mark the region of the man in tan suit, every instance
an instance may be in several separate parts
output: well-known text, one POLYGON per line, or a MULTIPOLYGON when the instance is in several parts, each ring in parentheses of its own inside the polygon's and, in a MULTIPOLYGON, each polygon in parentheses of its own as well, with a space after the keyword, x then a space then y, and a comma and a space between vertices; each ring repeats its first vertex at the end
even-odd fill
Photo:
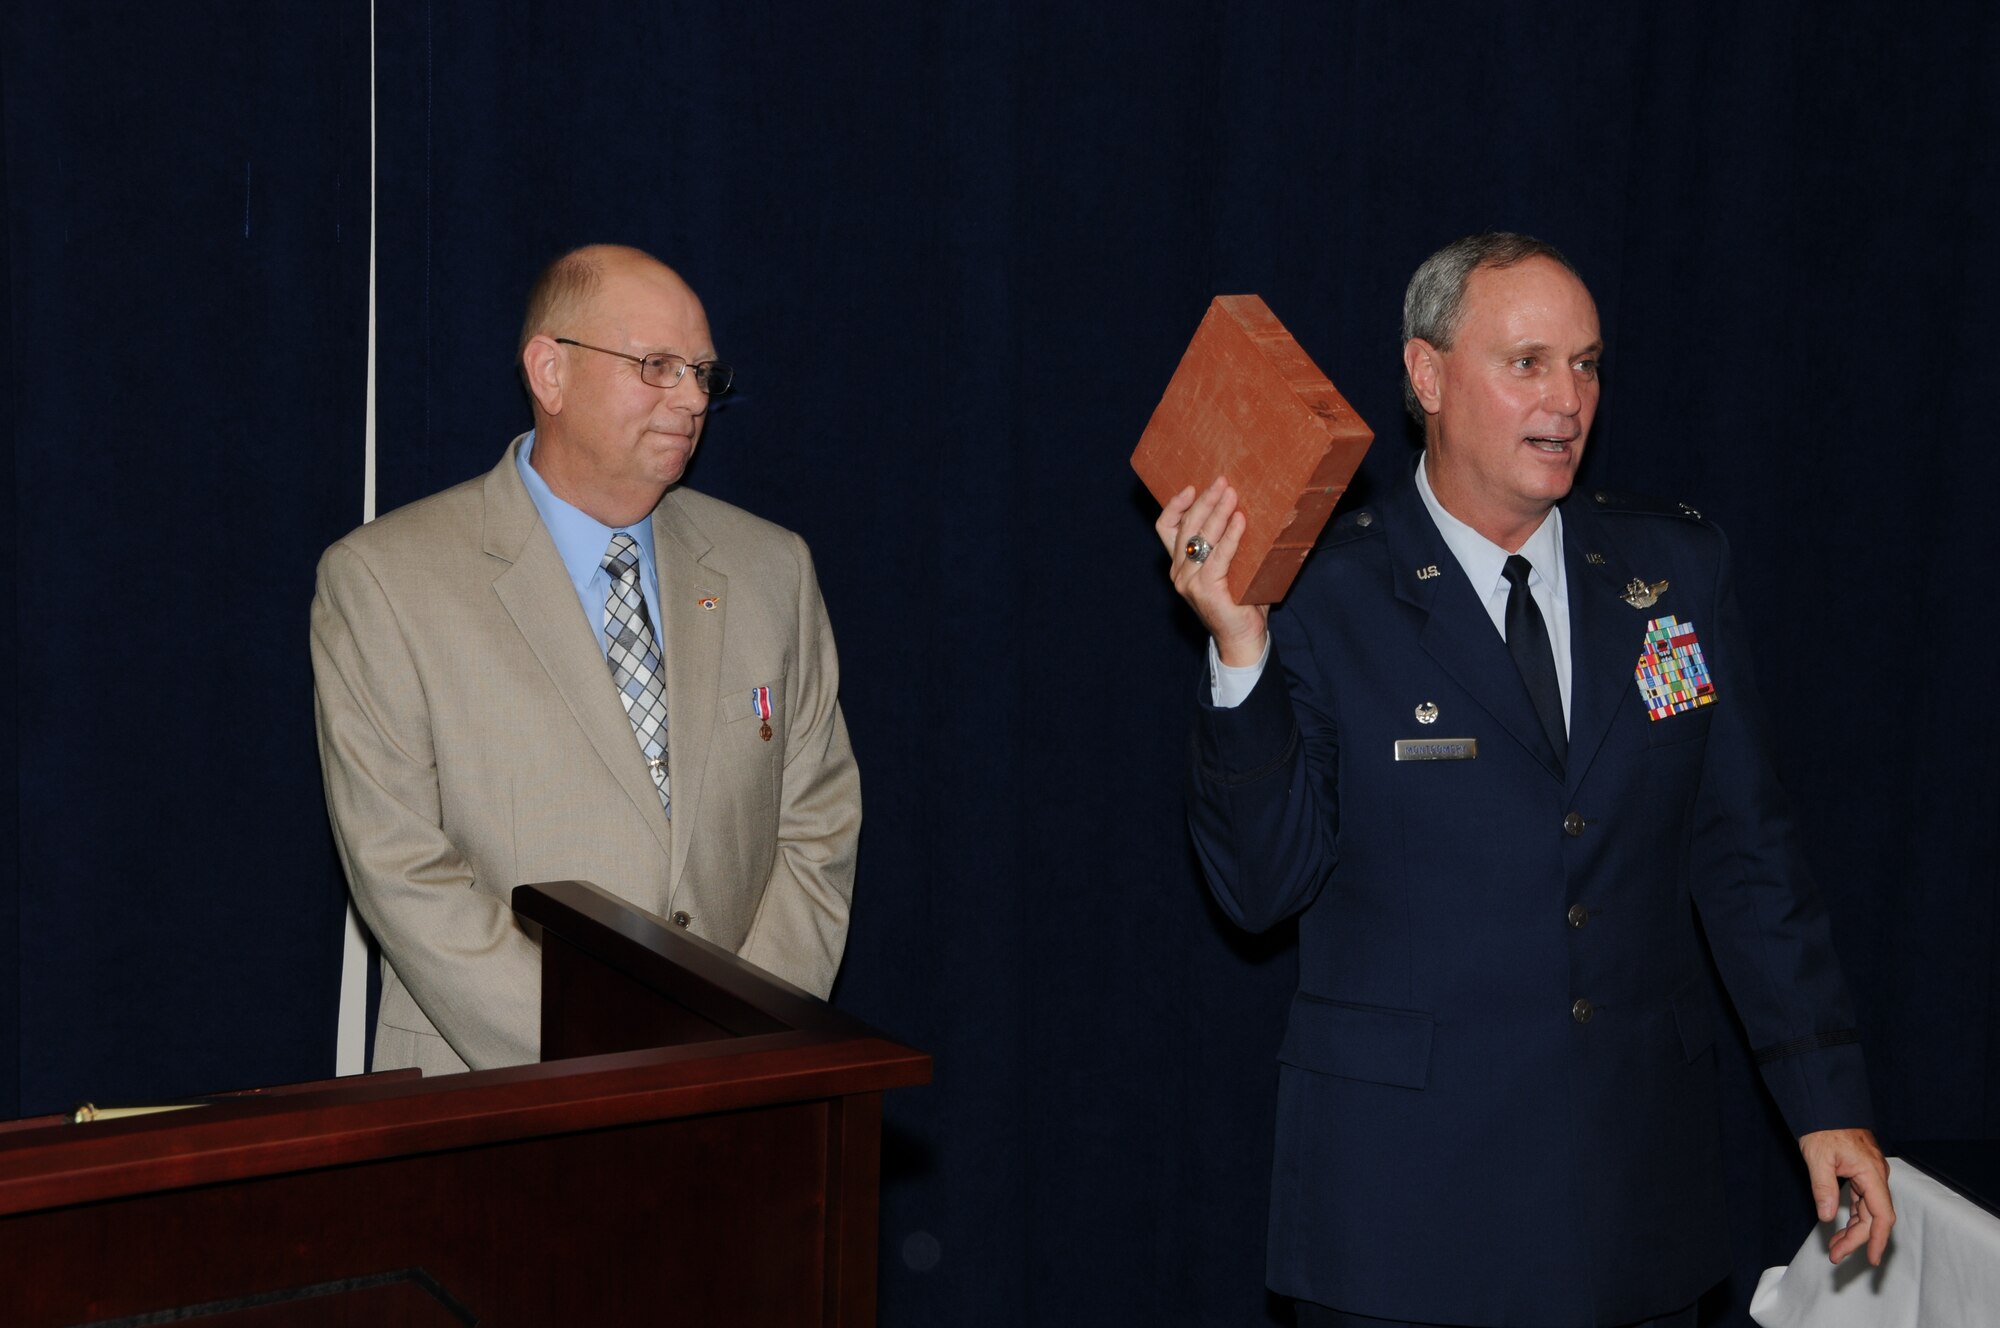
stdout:
POLYGON ((515 884, 552 879, 588 879, 822 997, 829 991, 844 948, 860 820, 859 779, 838 704, 835 647, 806 546, 795 534, 677 485, 700 437, 711 393, 728 387, 699 299, 673 271, 637 250, 600 246, 565 255, 535 284, 523 329, 520 366, 533 401, 534 432, 515 439, 492 472, 387 515, 333 544, 321 561, 311 631, 320 753, 336 840, 358 909, 382 947, 384 982, 373 1067, 421 1066, 431 1074, 533 1061, 539 1053, 540 954, 507 904, 515 884), (646 725, 664 701, 664 733, 646 725))

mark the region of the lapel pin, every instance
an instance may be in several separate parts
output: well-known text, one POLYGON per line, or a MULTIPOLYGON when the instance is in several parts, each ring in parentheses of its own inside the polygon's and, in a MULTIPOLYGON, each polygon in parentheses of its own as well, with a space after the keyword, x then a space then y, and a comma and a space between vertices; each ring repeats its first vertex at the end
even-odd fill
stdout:
POLYGON ((1627 585, 1621 597, 1627 604, 1636 609, 1645 609, 1654 605, 1662 593, 1668 589, 1669 582, 1665 580, 1650 584, 1639 578, 1634 578, 1627 585))
POLYGON ((1435 723, 1439 717, 1440 712, 1438 707, 1435 703, 1427 701, 1416 707, 1414 714, 1417 722, 1421 724, 1428 725, 1435 723))
POLYGON ((1434 564, 1426 566, 1417 569, 1415 574, 1420 581, 1432 579, 1441 575, 1439 567, 1434 564))
POLYGON ((697 602, 703 611, 714 611, 719 606, 719 597, 711 595, 701 597, 697 602))
POLYGON ((1595 552, 1589 552, 1585 554, 1585 560, 1589 565, 1601 566, 1605 565, 1605 558, 1601 553, 1595 552))
POLYGON ((770 689, 766 687, 759 687, 752 690, 753 711, 760 719, 759 737, 766 742, 770 742, 772 735, 772 729, 769 721, 773 712, 770 700, 770 689))

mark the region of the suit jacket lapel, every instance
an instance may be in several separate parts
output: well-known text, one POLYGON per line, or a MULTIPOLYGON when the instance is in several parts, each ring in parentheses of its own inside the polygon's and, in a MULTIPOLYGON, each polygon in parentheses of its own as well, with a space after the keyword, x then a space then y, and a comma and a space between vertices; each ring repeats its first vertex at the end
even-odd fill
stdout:
POLYGON ((1481 602, 1481 592, 1472 586, 1430 516, 1412 479, 1393 490, 1382 502, 1396 596, 1426 615, 1420 639, 1423 648, 1482 708, 1556 777, 1560 778, 1559 766, 1512 657, 1481 602), (1418 572, 1435 567, 1438 575, 1420 578, 1418 572))
POLYGON ((1606 542, 1608 531, 1582 500, 1564 503, 1564 552, 1571 623, 1572 684, 1569 785, 1576 788, 1602 746, 1621 704, 1632 703, 1628 694, 1635 686, 1634 675, 1641 649, 1644 617, 1622 601, 1623 587, 1632 573, 1620 550, 1606 542))
MULTIPOLYGON (((485 480, 483 492, 485 507, 484 552, 505 564, 492 581, 495 593, 556 687, 575 720, 653 832, 664 856, 671 852, 673 838, 631 729, 589 625, 581 613, 575 588, 519 477, 516 460, 519 439, 485 480)), ((674 789, 678 812, 678 780, 674 789)))
POLYGON ((674 817, 684 830, 673 838, 671 887, 678 890, 692 834, 686 832, 702 809, 708 760, 720 705, 751 705, 747 691, 741 699, 719 695, 723 638, 730 605, 727 576, 705 562, 713 545, 680 508, 676 492, 670 491, 653 514, 653 529, 663 622, 662 648, 666 666, 674 817))

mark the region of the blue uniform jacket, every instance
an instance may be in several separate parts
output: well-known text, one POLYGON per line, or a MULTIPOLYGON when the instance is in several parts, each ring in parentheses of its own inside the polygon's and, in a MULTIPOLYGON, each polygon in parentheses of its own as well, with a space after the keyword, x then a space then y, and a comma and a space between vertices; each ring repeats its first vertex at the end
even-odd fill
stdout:
POLYGON ((1409 481, 1376 505, 1341 518, 1271 618, 1272 662, 1242 707, 1214 709, 1203 685, 1194 742, 1190 824, 1215 897, 1236 922, 1254 932, 1299 913, 1299 983, 1282 1046, 1268 1269, 1273 1289, 1359 1314, 1442 1323, 1577 1325, 1629 1322, 1683 1307, 1727 1272, 1727 1205, 1720 1178, 1712 1010, 1699 949, 1704 931, 1770 1088, 1794 1133, 1872 1123, 1850 1005, 1774 771, 1722 534, 1692 513, 1579 489, 1562 506, 1574 662, 1569 757, 1560 771, 1509 652, 1409 481), (1649 626, 1670 615, 1691 627, 1713 685, 1712 703, 1653 719, 1635 677, 1649 626), (1476 742, 1471 759, 1394 759, 1400 738, 1433 755, 1476 742), (1621 599, 1632 580, 1668 584, 1648 608, 1621 599))

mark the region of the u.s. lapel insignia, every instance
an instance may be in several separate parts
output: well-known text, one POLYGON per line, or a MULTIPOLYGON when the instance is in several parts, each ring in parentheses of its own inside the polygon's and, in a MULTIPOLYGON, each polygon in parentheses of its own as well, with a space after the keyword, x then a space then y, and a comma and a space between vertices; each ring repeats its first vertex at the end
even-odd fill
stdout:
POLYGON ((1440 711, 1435 703, 1426 701, 1415 708, 1414 716, 1417 722, 1424 725, 1434 724, 1439 717, 1440 711))
POLYGON ((1636 609, 1643 609, 1651 607, 1656 603, 1660 595, 1668 589, 1670 583, 1665 580, 1650 584, 1639 578, 1634 578, 1627 585, 1621 597, 1627 604, 1636 609))
POLYGON ((1439 567, 1434 564, 1418 568, 1415 573, 1418 580, 1423 581, 1436 578, 1441 575, 1439 567))
POLYGON ((752 695, 753 712, 760 718, 759 736, 763 741, 770 742, 773 732, 769 721, 772 715, 769 686, 753 688, 752 695))
POLYGON ((1587 564, 1595 566, 1601 566, 1605 565, 1605 558, 1600 552, 1587 552, 1584 556, 1587 564))
POLYGON ((714 611, 719 605, 719 597, 712 595, 699 597, 697 602, 702 611, 714 611))

